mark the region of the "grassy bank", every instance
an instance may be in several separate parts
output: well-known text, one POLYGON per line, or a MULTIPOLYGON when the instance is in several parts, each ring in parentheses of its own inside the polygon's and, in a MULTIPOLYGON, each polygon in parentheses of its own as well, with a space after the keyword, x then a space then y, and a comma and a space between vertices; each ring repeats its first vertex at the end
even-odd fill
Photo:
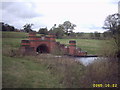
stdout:
POLYGON ((95 84, 102 83, 103 85, 106 84, 117 84, 118 86, 118 64, 116 60, 114 62, 112 59, 112 61, 105 59, 100 58, 95 62, 85 67, 80 62, 76 62, 73 58, 65 57, 54 57, 53 55, 47 54, 45 55, 43 54, 35 56, 21 56, 17 55, 13 57, 10 57, 10 52, 9 54, 4 52, 3 59, 3 88, 93 88, 93 84, 95 84))
POLYGON ((3 56, 3 88, 38 88, 49 87, 47 88, 52 87, 62 87, 59 83, 56 77, 53 77, 53 76, 50 72, 44 65, 37 63, 36 63, 33 61, 28 60, 23 58, 16 58, 3 56))
POLYGON ((62 88, 69 87, 67 88, 78 87, 82 87, 80 80, 83 76, 84 72, 83 72, 85 68, 82 64, 74 62, 76 61, 74 60, 66 57, 62 58, 57 58, 51 55, 46 55, 46 58, 44 55, 30 56, 20 56, 10 57, 9 54, 4 53, 3 58, 3 88, 62 88))

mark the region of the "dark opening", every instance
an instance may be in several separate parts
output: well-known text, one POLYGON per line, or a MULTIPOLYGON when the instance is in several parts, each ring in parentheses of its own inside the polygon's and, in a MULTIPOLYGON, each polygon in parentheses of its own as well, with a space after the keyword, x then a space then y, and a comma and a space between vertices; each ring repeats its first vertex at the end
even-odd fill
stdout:
POLYGON ((38 46, 36 51, 39 53, 49 53, 49 51, 48 47, 44 44, 43 44, 39 46, 38 46))

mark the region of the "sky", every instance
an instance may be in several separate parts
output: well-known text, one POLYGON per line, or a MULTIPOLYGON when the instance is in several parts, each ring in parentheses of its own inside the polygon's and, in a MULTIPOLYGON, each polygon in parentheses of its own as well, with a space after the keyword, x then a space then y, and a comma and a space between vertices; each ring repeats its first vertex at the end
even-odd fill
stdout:
POLYGON ((32 27, 33 30, 37 31, 41 28, 47 27, 48 29, 48 30, 54 26, 55 23, 57 25, 62 24, 66 21, 70 21, 72 23, 76 25, 74 32, 93 32, 97 31, 99 32, 103 32, 106 30, 102 29, 105 19, 107 16, 118 12, 118 4, 119 0, 2 0, 0 3, 3 6, 1 7, 0 8, 0 12, 2 13, 0 17, 1 17, 0 22, 2 22, 6 23, 15 27, 15 28, 22 29, 23 27, 26 23, 30 24, 34 24, 32 27))

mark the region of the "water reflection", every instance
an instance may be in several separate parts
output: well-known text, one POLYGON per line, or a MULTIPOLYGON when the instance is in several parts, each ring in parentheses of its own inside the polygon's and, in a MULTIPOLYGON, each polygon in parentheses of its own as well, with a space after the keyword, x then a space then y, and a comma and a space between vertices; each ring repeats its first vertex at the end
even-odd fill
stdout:
POLYGON ((82 64, 86 66, 89 64, 95 61, 95 59, 96 61, 98 57, 78 57, 80 58, 76 58, 76 60, 82 62, 80 63, 84 63, 82 64))

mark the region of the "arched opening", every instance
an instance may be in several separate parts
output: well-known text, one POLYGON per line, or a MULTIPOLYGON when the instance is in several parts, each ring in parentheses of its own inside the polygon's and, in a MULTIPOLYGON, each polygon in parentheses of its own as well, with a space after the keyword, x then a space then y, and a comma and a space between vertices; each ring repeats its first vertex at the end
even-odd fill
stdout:
POLYGON ((49 49, 48 49, 47 45, 43 44, 39 46, 38 46, 36 50, 36 52, 41 53, 49 53, 49 49))

